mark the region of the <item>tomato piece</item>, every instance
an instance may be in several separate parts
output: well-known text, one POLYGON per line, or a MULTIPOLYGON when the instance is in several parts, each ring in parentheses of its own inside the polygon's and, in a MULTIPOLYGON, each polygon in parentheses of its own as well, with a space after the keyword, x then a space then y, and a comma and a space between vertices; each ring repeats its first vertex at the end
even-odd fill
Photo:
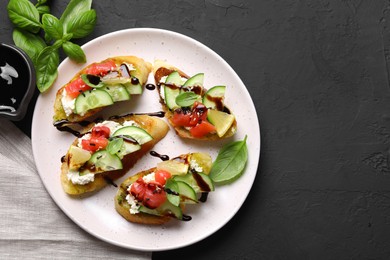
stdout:
POLYGON ((183 126, 185 127, 190 125, 191 118, 191 114, 190 113, 186 113, 180 110, 178 111, 174 111, 174 112, 173 116, 171 120, 174 125, 177 126, 183 126))
POLYGON ((86 74, 89 74, 97 76, 104 76, 109 72, 113 70, 115 70, 116 66, 115 62, 111 60, 101 63, 95 63, 86 69, 86 74))
POLYGON ((143 180, 141 176, 137 181, 132 184, 130 190, 131 195, 135 197, 135 199, 141 202, 144 200, 144 197, 146 189, 146 184, 143 180))
POLYGON ((193 137, 200 138, 216 130, 214 125, 205 120, 206 121, 203 121, 199 124, 190 129, 190 132, 193 137))
POLYGON ((83 92, 91 89, 91 87, 85 84, 83 80, 80 77, 76 79, 70 82, 70 83, 66 85, 65 89, 67 93, 67 95, 74 99, 75 98, 81 93, 83 92))
POLYGON ((207 119, 207 107, 201 103, 199 102, 195 102, 191 111, 191 115, 190 126, 194 126, 198 124, 207 119))
POLYGON ((155 209, 161 205, 166 201, 167 197, 166 193, 162 186, 158 185, 154 183, 147 183, 144 197, 143 201, 143 205, 151 209, 155 209))
POLYGON ((155 173, 155 182, 161 185, 161 186, 165 185, 167 179, 171 178, 171 174, 167 171, 163 170, 156 170, 155 173))
POLYGON ((102 125, 103 126, 96 126, 92 128, 92 134, 91 132, 92 137, 100 137, 102 136, 106 138, 109 138, 110 134, 110 128, 106 126, 102 125))
POLYGON ((99 137, 92 137, 92 135, 90 139, 83 139, 81 143, 82 147, 82 149, 92 152, 96 152, 97 151, 105 148, 108 144, 108 139, 103 136, 99 137))
POLYGON ((192 111, 184 111, 180 109, 175 110, 173 116, 171 120, 174 125, 177 126, 190 127, 195 126, 203 121, 207 119, 207 107, 203 105, 203 104, 199 102, 195 102, 191 110, 192 111))

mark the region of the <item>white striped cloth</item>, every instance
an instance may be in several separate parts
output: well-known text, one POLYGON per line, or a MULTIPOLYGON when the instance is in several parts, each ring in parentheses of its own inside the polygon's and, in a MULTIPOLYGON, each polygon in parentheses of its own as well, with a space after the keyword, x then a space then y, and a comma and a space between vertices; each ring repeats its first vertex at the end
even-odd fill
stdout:
POLYGON ((151 259, 151 253, 128 250, 109 244, 94 237, 87 233, 70 220, 57 206, 46 191, 40 179, 35 166, 32 153, 31 140, 11 122, 0 118, 0 259, 121 259, 151 259))

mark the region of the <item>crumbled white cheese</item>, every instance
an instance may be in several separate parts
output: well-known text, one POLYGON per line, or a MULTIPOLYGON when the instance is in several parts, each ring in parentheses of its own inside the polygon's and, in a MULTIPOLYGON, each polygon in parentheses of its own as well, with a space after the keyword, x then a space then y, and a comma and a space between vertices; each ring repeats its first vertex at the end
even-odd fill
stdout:
POLYGON ((199 165, 196 161, 197 160, 191 160, 190 163, 190 168, 196 171, 197 172, 203 172, 203 168, 200 166, 199 165))
POLYGON ((63 89, 62 94, 61 103, 62 101, 62 106, 64 110, 66 115, 68 116, 73 113, 73 112, 75 108, 75 98, 71 98, 71 97, 67 95, 67 93, 65 89, 63 89))
POLYGON ((74 184, 84 185, 86 184, 94 181, 94 174, 90 173, 82 175, 80 175, 78 171, 69 170, 69 171, 67 174, 67 178, 74 184))
POLYGON ((129 71, 133 71, 136 70, 136 69, 133 64, 125 63, 129 71))
POLYGON ((143 180, 147 183, 154 182, 155 180, 155 173, 153 172, 149 174, 148 174, 144 176, 143 175, 143 180))
MULTIPOLYGON (((140 207, 137 200, 129 193, 126 197, 126 199, 130 206, 130 211, 129 209, 130 214, 135 214, 139 213, 139 209, 140 207)), ((131 184, 128 188, 128 190, 129 192, 131 188, 131 184)))

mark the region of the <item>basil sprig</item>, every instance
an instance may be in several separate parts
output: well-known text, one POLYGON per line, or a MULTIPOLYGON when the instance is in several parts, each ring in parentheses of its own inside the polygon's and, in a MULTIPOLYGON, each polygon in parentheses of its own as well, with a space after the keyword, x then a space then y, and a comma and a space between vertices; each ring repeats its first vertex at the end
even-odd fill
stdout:
POLYGON ((92 0, 70 0, 65 10, 59 19, 50 13, 50 8, 47 4, 47 0, 38 0, 35 5, 28 0, 10 0, 7 7, 9 18, 15 26, 13 33, 13 40, 16 46, 24 50, 32 60, 36 71, 38 89, 43 92, 50 88, 56 79, 58 74, 57 70, 59 63, 59 49, 62 48, 65 54, 71 59, 78 63, 86 63, 86 58, 85 54, 80 46, 70 41, 72 39, 83 38, 92 32, 95 26, 97 17, 95 10, 91 9, 92 0))
POLYGON ((221 148, 215 161, 214 161, 209 175, 213 182, 217 184, 225 184, 230 183, 237 179, 242 174, 246 164, 248 158, 248 154, 246 142, 247 136, 245 136, 244 140, 237 141, 227 144, 221 148))
POLYGON ((176 98, 175 101, 178 106, 183 107, 187 107, 191 106, 196 102, 194 101, 200 100, 201 96, 196 94, 195 93, 191 91, 187 91, 187 92, 180 93, 176 98))

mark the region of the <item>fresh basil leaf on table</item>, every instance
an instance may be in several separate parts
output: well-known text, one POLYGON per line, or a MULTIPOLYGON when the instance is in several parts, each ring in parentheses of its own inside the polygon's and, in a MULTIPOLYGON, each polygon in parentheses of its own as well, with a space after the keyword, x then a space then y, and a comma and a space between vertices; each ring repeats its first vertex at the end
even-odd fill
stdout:
POLYGON ((96 18, 97 18, 95 10, 89 10, 76 17, 68 23, 66 31, 68 33, 72 33, 73 35, 72 39, 73 38, 82 38, 86 36, 92 32, 95 26, 96 22, 96 18))
POLYGON ((63 27, 62 23, 59 19, 54 16, 50 14, 43 14, 42 19, 42 25, 45 32, 51 39, 55 39, 57 40, 62 38, 63 36, 63 27))
POLYGON ((37 59, 36 71, 37 77, 37 83, 38 89, 42 92, 46 91, 54 82, 57 77, 58 73, 57 69, 59 62, 59 58, 58 49, 54 46, 45 47, 39 55, 37 59))
POLYGON ((71 0, 63 13, 60 18, 60 20, 63 24, 64 28, 64 32, 68 33, 68 28, 69 24, 80 16, 85 12, 91 10, 92 0, 71 0))
POLYGON ((39 13, 37 9, 30 1, 26 0, 10 0, 9 4, 7 5, 7 9, 11 22, 17 27, 28 31, 34 33, 38 33, 41 27, 39 19, 40 19, 39 13))
POLYGON ((37 35, 31 33, 26 31, 23 31, 19 29, 15 29, 13 32, 13 40, 16 46, 24 50, 34 63, 34 66, 36 66, 36 62, 37 58, 40 53, 47 45, 43 39, 37 35))
POLYGON ((59 56, 58 49, 62 46, 65 53, 69 58, 79 63, 86 63, 86 58, 85 54, 79 45, 70 42, 71 39, 84 37, 91 33, 95 26, 97 17, 95 10, 91 10, 92 0, 71 0, 62 14, 60 19, 50 14, 50 8, 46 4, 48 0, 38 0, 35 6, 28 0, 10 0, 7 6, 9 17, 11 21, 16 27, 13 33, 13 38, 16 45, 25 51, 33 61, 36 71, 38 89, 42 92, 46 91, 54 83, 58 73, 57 69, 59 62, 59 56), (40 35, 42 28, 45 36, 43 40, 40 35), (49 45, 54 41, 53 45, 49 45))
POLYGON ((231 182, 237 179, 242 174, 246 164, 248 158, 248 154, 246 142, 247 136, 245 136, 244 140, 237 141, 227 144, 221 148, 216 159, 213 164, 209 175, 213 182, 219 184, 226 184, 231 182))
POLYGON ((65 42, 64 42, 62 46, 64 51, 67 56, 78 63, 84 63, 86 62, 86 58, 85 54, 79 45, 73 43, 69 41, 65 42))

